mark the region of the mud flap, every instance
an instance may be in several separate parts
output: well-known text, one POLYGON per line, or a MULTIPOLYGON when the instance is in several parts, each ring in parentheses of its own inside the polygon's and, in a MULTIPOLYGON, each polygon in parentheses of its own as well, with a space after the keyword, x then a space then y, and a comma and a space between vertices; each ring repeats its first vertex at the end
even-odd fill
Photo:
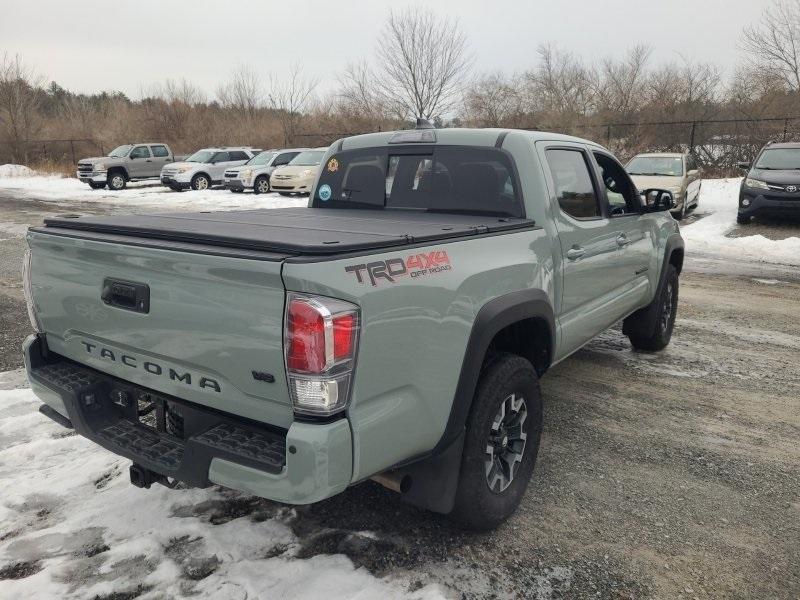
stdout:
POLYGON ((453 509, 459 478, 464 442, 464 431, 442 452, 423 460, 398 469, 393 472, 401 476, 410 476, 411 484, 409 490, 401 495, 402 500, 411 504, 430 511, 443 514, 449 514, 453 509))

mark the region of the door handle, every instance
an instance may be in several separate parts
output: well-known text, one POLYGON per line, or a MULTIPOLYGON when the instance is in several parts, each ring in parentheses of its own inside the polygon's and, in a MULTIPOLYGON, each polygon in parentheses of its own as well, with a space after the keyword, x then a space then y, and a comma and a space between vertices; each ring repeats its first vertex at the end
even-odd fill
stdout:
POLYGON ((574 261, 584 256, 586 252, 584 248, 578 246, 574 246, 569 249, 566 253, 567 258, 574 261))
POLYGON ((630 241, 625 234, 621 234, 616 238, 616 242, 618 246, 622 247, 626 246, 631 243, 631 239, 630 241))

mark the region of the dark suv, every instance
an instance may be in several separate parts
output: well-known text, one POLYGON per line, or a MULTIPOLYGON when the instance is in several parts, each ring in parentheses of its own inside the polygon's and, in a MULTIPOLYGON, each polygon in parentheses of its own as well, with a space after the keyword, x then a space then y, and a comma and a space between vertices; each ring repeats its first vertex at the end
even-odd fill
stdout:
POLYGON ((771 143, 762 148, 753 164, 739 162, 739 167, 748 172, 741 186, 737 219, 738 224, 748 224, 753 216, 762 215, 784 215, 791 212, 800 216, 800 143, 771 143))

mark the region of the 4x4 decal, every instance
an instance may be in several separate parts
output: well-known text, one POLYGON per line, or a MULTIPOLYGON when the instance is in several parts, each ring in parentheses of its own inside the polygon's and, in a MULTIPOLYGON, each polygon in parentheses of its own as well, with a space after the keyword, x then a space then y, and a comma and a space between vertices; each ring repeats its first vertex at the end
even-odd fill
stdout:
POLYGON ((407 259, 395 258, 346 266, 345 271, 349 273, 354 273, 358 283, 364 283, 368 280, 372 286, 377 286, 380 280, 384 280, 390 283, 395 283, 398 278, 408 276, 416 278, 428 275, 433 275, 453 269, 447 252, 443 250, 435 250, 435 251, 410 255, 407 259))

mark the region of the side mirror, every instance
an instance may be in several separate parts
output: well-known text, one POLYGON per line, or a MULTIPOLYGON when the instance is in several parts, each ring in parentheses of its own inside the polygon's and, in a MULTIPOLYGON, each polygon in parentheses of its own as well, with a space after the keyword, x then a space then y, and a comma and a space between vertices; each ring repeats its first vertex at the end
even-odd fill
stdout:
POLYGON ((676 202, 671 191, 655 188, 651 188, 640 192, 643 200, 646 212, 658 212, 672 210, 676 207, 676 202))
POLYGON ((749 170, 751 165, 749 162, 745 162, 743 161, 737 163, 737 167, 742 170, 749 170))
POLYGON ((687 175, 692 176, 694 176, 698 174, 700 170, 696 169, 691 169, 693 170, 688 171, 687 175))

